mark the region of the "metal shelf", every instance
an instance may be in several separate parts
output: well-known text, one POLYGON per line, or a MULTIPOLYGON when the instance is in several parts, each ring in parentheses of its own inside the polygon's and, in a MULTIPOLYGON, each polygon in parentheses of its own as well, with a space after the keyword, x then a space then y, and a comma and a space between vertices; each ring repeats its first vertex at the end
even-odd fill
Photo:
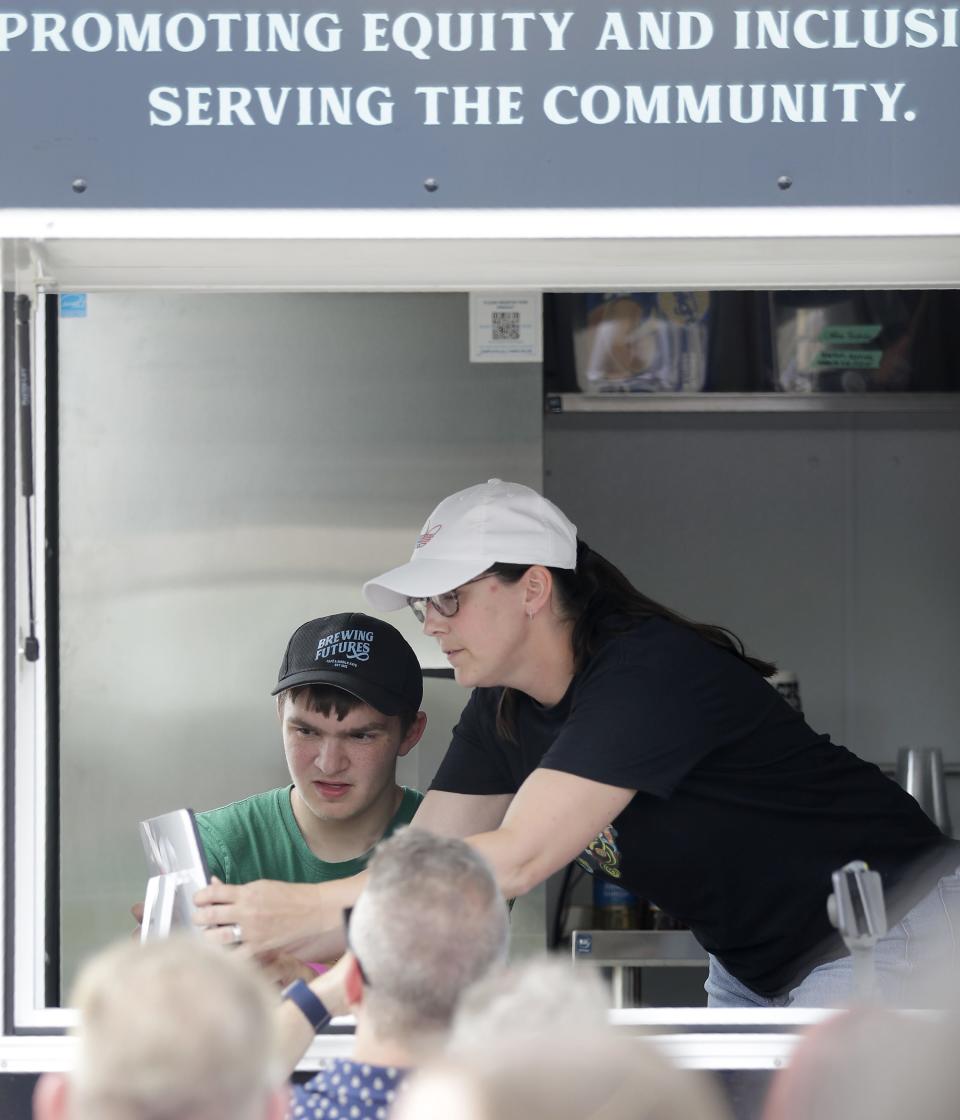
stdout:
POLYGON ((642 968, 708 968, 709 957, 690 931, 574 930, 571 940, 573 963, 610 969, 610 993, 613 1009, 637 1007, 642 1003, 642 968))
MULTIPOLYGON (((960 776, 960 762, 945 761, 943 764, 943 772, 946 777, 956 777, 960 776)), ((875 763, 880 771, 888 776, 895 777, 897 772, 897 765, 894 761, 889 763, 875 763)))
POLYGON ((575 930, 572 935, 573 962, 589 963, 601 967, 707 967, 708 955, 690 931, 606 930, 575 930))
POLYGON ((805 413, 876 414, 960 412, 960 393, 862 393, 858 394, 828 393, 795 394, 787 393, 559 393, 545 396, 545 410, 548 414, 614 412, 671 413, 805 413))

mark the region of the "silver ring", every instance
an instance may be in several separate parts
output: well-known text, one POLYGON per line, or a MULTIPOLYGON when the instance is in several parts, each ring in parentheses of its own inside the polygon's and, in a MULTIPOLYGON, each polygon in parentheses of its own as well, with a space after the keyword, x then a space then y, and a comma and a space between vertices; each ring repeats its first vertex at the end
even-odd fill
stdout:
POLYGON ((241 944, 243 940, 242 929, 239 923, 234 923, 228 927, 231 935, 230 944, 241 944))

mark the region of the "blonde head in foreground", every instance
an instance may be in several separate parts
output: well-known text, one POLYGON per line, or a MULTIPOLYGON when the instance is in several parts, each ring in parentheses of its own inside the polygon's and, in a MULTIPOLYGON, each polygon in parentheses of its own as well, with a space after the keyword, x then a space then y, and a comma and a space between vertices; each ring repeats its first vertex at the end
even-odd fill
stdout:
POLYGON ((34 1099, 34 1120, 281 1120, 286 1103, 274 1037, 274 995, 250 964, 220 947, 208 945, 200 938, 184 934, 143 945, 128 941, 101 952, 82 969, 71 1001, 79 1014, 75 1068, 69 1075, 47 1075, 39 1082, 34 1099))

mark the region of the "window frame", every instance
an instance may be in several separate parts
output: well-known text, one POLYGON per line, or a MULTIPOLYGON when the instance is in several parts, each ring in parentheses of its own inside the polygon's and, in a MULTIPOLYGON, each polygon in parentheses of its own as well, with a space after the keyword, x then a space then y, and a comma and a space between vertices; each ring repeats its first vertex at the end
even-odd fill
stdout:
MULTIPOLYGON (((63 1033, 77 1018, 68 1008, 46 1006, 50 984, 45 953, 51 916, 50 721, 47 662, 50 610, 43 530, 48 524, 48 365, 48 297, 52 292, 139 289, 195 291, 463 291, 471 287, 569 291, 693 288, 960 288, 960 206, 922 207, 697 210, 693 211, 374 211, 282 212, 260 211, 0 211, 0 274, 6 279, 2 310, 5 375, 0 453, 4 467, 4 645, 2 653, 5 759, 0 773, 4 879, 0 903, 0 947, 5 963, 0 980, 5 1035, 63 1033), (27 663, 17 655, 26 602, 25 520, 20 485, 15 363, 11 348, 12 292, 29 292, 33 301, 34 565, 37 628, 43 648, 40 662, 27 663)), ((797 1024, 788 1012, 770 1012, 762 1020, 734 1018, 731 1023, 797 1024)))

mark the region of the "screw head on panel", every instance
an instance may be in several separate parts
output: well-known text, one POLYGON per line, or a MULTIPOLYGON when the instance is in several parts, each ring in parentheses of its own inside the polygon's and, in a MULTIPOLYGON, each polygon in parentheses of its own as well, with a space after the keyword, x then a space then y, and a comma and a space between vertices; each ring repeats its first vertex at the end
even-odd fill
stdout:
POLYGON ((84 193, 87 189, 87 181, 82 178, 77 178, 72 181, 71 187, 74 192, 78 194, 84 193))
POLYGON ((777 186, 782 190, 788 190, 792 185, 792 177, 785 175, 781 175, 777 180, 777 186))
POLYGON ((426 191, 432 193, 437 191, 439 187, 438 181, 434 178, 431 177, 424 180, 423 186, 426 191))

